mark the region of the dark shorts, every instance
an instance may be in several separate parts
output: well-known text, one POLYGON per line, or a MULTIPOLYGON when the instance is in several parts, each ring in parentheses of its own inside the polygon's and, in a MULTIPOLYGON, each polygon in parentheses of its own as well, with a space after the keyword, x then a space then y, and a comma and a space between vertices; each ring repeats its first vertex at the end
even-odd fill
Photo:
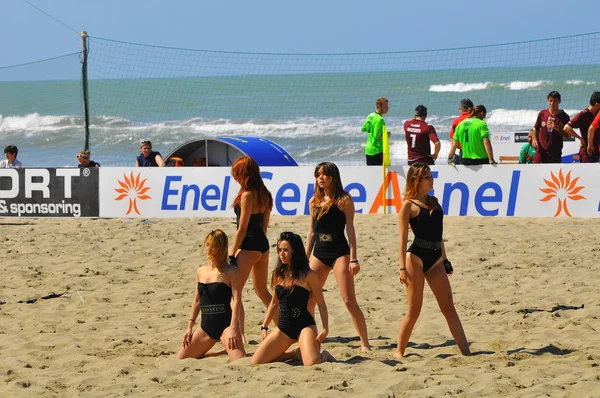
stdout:
POLYGON ((381 154, 371 155, 366 155, 366 162, 367 166, 379 166, 383 165, 383 153, 379 153, 381 154))
POLYGON ((476 159, 462 158, 462 164, 467 166, 472 165, 484 165, 489 164, 489 160, 488 158, 480 159, 476 159))
POLYGON ((427 156, 426 157, 415 159, 408 160, 408 165, 410 166, 416 163, 421 162, 419 163, 424 163, 431 166, 435 164, 435 162, 432 157, 427 156))

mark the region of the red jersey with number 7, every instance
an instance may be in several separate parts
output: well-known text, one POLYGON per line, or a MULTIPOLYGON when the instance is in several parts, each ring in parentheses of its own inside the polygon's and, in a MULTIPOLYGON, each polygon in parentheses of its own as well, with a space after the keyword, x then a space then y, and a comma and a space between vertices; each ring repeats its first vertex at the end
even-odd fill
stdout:
POLYGON ((404 128, 407 144, 408 159, 410 163, 418 161, 422 161, 426 163, 430 163, 431 159, 429 155, 431 155, 431 150, 430 141, 436 144, 439 140, 434 127, 423 121, 416 119, 405 121, 404 128))

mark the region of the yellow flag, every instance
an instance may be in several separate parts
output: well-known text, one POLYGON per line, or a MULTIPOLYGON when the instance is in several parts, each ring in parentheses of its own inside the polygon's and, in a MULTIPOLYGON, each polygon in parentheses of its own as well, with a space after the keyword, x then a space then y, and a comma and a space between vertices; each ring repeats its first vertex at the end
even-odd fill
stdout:
POLYGON ((383 138, 382 136, 383 142, 383 162, 385 166, 390 166, 390 160, 389 141, 387 128, 384 124, 383 129, 383 138))

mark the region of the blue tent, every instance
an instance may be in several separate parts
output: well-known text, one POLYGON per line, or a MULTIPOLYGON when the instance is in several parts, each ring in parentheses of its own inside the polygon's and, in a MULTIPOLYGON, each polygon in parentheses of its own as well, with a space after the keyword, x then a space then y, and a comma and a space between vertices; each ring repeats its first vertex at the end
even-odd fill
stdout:
POLYGON ((290 154, 277 144, 267 139, 255 137, 243 136, 239 137, 219 137, 211 139, 205 139, 190 141, 178 147, 167 155, 166 161, 169 166, 177 163, 184 166, 231 166, 236 159, 243 156, 250 156, 255 159, 259 166, 296 166, 298 165, 290 154))

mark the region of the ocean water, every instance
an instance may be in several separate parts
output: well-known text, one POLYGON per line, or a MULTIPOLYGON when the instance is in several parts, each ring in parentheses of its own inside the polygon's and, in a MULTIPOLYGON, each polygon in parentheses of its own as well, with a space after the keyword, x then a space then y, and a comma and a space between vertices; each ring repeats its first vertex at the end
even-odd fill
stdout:
MULTIPOLYGON (((442 160, 449 147, 448 134, 452 120, 459 114, 459 101, 466 97, 488 109, 487 121, 493 133, 524 132, 533 127, 538 111, 546 107, 546 94, 555 89, 562 94, 562 106, 571 116, 587 106, 591 93, 600 87, 600 65, 577 65, 522 67, 498 67, 396 71, 315 73, 260 74, 235 76, 140 77, 133 74, 115 74, 118 78, 97 78, 107 71, 92 63, 89 83, 90 141, 93 158, 104 166, 125 166, 134 164, 140 140, 151 139, 155 149, 166 155, 186 141, 209 138, 248 135, 270 139, 283 147, 302 165, 311 165, 327 159, 342 165, 364 165, 365 134, 360 131, 365 116, 375 110, 375 99, 384 96, 390 100, 390 111, 385 117, 391 136, 392 164, 406 164, 406 144, 402 128, 403 122, 412 117, 415 106, 422 104, 429 108, 428 122, 434 125, 442 142, 442 160)), ((82 94, 78 62, 66 59, 70 71, 48 75, 41 72, 14 80, 14 70, 0 69, 0 146, 17 145, 20 150, 19 158, 26 166, 56 167, 77 165, 75 155, 84 145, 82 94)))

